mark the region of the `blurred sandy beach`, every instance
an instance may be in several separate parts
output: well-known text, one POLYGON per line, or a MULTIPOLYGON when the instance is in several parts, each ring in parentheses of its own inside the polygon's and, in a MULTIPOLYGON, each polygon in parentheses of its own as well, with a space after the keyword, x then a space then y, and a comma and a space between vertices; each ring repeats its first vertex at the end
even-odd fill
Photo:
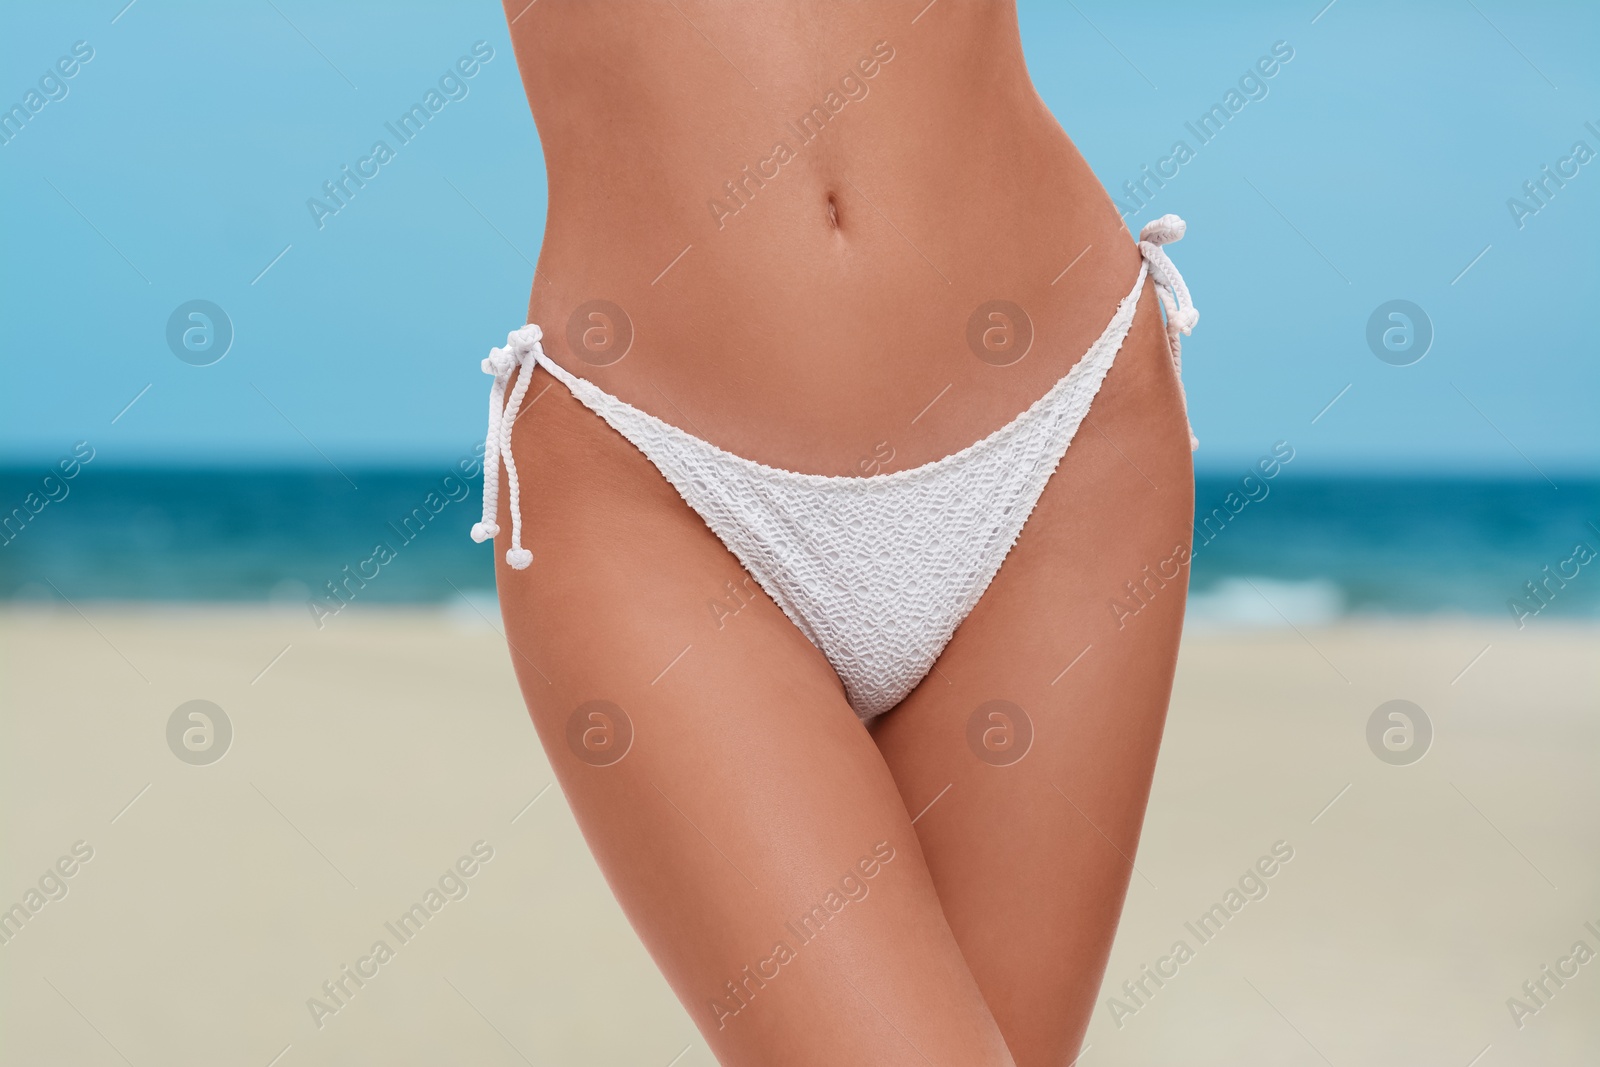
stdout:
MULTIPOLYGON (((885 401, 859 433, 819 408, 814 424, 885 473, 909 469, 915 436, 973 422, 986 405, 963 360, 997 385, 1054 357, 1108 247, 1069 232, 1096 204, 1079 196, 1019 219, 1004 208, 1049 170, 1016 139, 1055 119, 1134 235, 1169 212, 1186 220, 1173 258, 1204 317, 1181 347, 1184 404, 1197 438, 1187 635, 1128 899, 1079 1067, 1600 1067, 1600 370, 1591 308, 1600 282, 1600 3, 1014 4, 1032 91, 987 119, 894 122, 897 108, 968 66, 1001 80, 1015 56, 969 33, 970 58, 940 34, 1013 16, 958 1, 800 7, 789 42, 709 3, 649 5, 670 62, 637 63, 537 4, 152 3, 103 4, 7 4, 0 11, 0 212, 8 253, 0 261, 0 971, 0 1067, 391 1067, 714 1067, 707 1046, 632 931, 590 856, 525 710, 499 626, 494 547, 470 540, 484 482, 486 354, 529 316, 601 386, 719 447, 750 441, 736 381, 654 378, 686 362, 660 316, 699 305, 698 331, 744 345, 745 370, 804 347, 783 403, 837 396, 863 415, 877 382, 885 401), (736 119, 759 107, 778 137, 826 85, 863 52, 826 43, 843 16, 878 23, 901 58, 780 181, 747 180, 767 153, 736 119), (571 154, 534 124, 529 44, 547 61, 595 47, 586 75, 614 101, 602 122, 583 120, 569 78, 544 130, 582 133, 571 154), (897 339, 952 375, 928 389, 872 365, 875 307, 950 323, 947 339, 897 339), (769 249, 798 315, 770 316, 747 300, 737 252, 769 249), (659 133, 717 127, 666 153, 627 140, 629 93, 654 80, 659 133), (1002 369, 969 340, 999 301, 1022 312, 1018 362, 1002 369), (599 302, 624 312, 627 364, 581 356, 599 302), (933 170, 894 164, 899 143, 949 146, 933 170), (825 256, 790 239, 794 219, 827 220, 825 256), (966 153, 1003 155, 1002 181, 967 181, 966 153), (629 188, 672 195, 645 227, 629 188), (709 112, 689 92, 706 71, 726 81, 709 112), (559 268, 562 248, 597 252, 576 274, 559 268)), ((1169 485, 1090 411, 1089 427, 1128 460, 1127 487, 1169 485)), ((960 780, 929 802, 931 821, 963 801, 960 780)), ((1130 580, 1107 618, 1143 609, 1130 580)), ((518 505, 530 528, 544 502, 529 488, 518 505)), ((828 968, 820 951, 785 966, 828 968)))
MULTIPOLYGON (((355 607, 316 632, 300 607, 8 607, 2 612, 5 829, 0 904, 27 912, 4 927, 4 1064, 574 1064, 706 1067, 715 1062, 628 927, 588 854, 523 710, 491 603, 442 609, 355 607), (214 702, 232 729, 223 758, 185 763, 167 739, 173 710, 193 699, 214 702), (433 889, 440 904, 423 926, 393 925, 433 889), (390 943, 392 958, 370 963, 375 941, 390 943), (368 968, 359 985, 344 968, 368 968)), ((1517 631, 1507 620, 1460 619, 1272 629, 1195 629, 1188 635, 1133 885, 1082 1064, 1556 1065, 1600 1062, 1600 962, 1574 960, 1575 942, 1600 952, 1599 626, 1555 621, 1517 631), (1405 766, 1384 761, 1368 743, 1368 719, 1395 698, 1422 708, 1433 734, 1426 756, 1405 766), (1273 846, 1293 857, 1228 897, 1273 846), (1219 902, 1230 917, 1201 922, 1219 902)))

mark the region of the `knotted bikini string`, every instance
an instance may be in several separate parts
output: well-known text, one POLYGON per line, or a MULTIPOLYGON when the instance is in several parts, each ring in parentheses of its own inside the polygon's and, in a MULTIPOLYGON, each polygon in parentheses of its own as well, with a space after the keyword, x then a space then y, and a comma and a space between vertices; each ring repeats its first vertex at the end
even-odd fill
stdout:
POLYGON ((526 569, 532 561, 532 552, 522 547, 519 482, 511 446, 512 430, 532 378, 532 365, 543 357, 541 328, 534 324, 528 324, 508 334, 506 347, 492 349, 481 365, 484 372, 494 377, 489 403, 488 425, 483 462, 483 509, 481 521, 473 525, 470 535, 477 543, 492 539, 500 532, 497 523, 500 463, 504 460, 512 527, 511 545, 506 554, 506 562, 514 569, 526 569), (507 401, 506 393, 512 377, 519 367, 523 368, 507 401))
MULTIPOLYGON (((510 380, 517 370, 544 358, 541 327, 530 323, 508 334, 506 347, 492 349, 480 366, 495 379, 490 394, 483 474, 483 508, 481 520, 472 526, 471 535, 477 543, 492 539, 500 533, 497 521, 500 463, 504 460, 512 527, 511 545, 505 557, 512 569, 527 569, 533 554, 522 546, 519 482, 511 447, 511 433, 532 378, 531 370, 518 376, 514 388, 510 380)), ((1175 214, 1167 214, 1141 228, 1139 244, 1166 314, 1166 326, 1186 420, 1188 407, 1181 380, 1181 335, 1189 335, 1200 317, 1185 283, 1162 246, 1182 239, 1187 224, 1175 214)), ((1198 441, 1190 429, 1191 449, 1198 449, 1198 441)))
MULTIPOLYGON (((1186 232, 1186 223, 1178 216, 1170 213, 1145 225, 1140 231, 1139 248, 1147 263, 1166 315, 1166 330, 1171 349, 1175 372, 1179 375, 1180 398, 1187 422, 1187 403, 1181 376, 1181 335, 1189 335, 1198 321, 1199 315, 1185 282, 1162 246, 1180 240, 1186 232)), ((1198 441, 1191 428, 1189 434, 1192 451, 1198 449, 1198 441)))

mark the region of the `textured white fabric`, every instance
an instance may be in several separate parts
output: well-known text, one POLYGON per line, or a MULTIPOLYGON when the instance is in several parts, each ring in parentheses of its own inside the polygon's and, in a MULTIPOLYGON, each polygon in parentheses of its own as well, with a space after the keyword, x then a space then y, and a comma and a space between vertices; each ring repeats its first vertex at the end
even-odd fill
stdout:
MULTIPOLYGON (((1186 284, 1161 246, 1181 239, 1186 231, 1185 221, 1173 214, 1168 214, 1142 227, 1139 247, 1156 282, 1157 292, 1166 314, 1166 328, 1175 371, 1178 375, 1180 398, 1187 419, 1187 402, 1181 376, 1181 335, 1189 335, 1198 321, 1200 312, 1194 307, 1186 284)), ((1199 445, 1191 426, 1189 432, 1191 451, 1197 450, 1199 445)))
POLYGON ((640 449, 835 669, 858 716, 865 721, 892 708, 921 680, 994 577, 1072 440, 1128 332, 1146 276, 1155 278, 1167 315, 1174 359, 1178 357, 1177 334, 1190 332, 1198 316, 1181 278, 1160 246, 1183 236, 1183 221, 1170 214, 1141 231, 1143 262, 1135 285, 1085 356, 1042 397, 1006 425, 964 449, 919 467, 867 477, 814 475, 775 468, 734 455, 612 396, 544 356, 537 325, 517 331, 483 365, 495 378, 485 459, 485 507, 473 537, 481 541, 496 534, 498 457, 507 463, 513 531, 507 562, 521 570, 532 557, 521 545, 516 476, 510 452, 510 431, 531 374, 522 374, 503 410, 499 408, 513 365, 537 363, 557 378, 584 404, 640 449))

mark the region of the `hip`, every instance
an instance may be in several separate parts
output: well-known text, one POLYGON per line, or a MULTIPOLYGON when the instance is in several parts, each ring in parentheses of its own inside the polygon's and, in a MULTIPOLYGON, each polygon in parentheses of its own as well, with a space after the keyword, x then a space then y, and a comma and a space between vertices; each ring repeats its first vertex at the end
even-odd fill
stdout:
POLYGON ((529 321, 542 324, 550 357, 608 392, 729 451, 787 470, 865 477, 946 456, 1002 425, 1067 373, 1101 331, 1139 272, 1139 253, 1115 208, 1069 140, 1051 120, 1045 125, 1018 122, 1009 155, 959 148, 957 161, 888 146, 855 154, 826 144, 784 163, 741 167, 744 178, 716 183, 704 162, 624 194, 626 225, 608 219, 619 198, 616 187, 554 196, 530 303, 529 321), (699 183, 709 204, 693 205, 685 193, 699 183))

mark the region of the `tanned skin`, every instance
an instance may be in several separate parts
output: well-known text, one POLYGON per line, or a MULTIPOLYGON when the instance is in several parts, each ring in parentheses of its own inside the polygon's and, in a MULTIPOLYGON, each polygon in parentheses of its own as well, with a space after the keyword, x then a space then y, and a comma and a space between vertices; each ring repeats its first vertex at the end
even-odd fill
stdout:
MULTIPOLYGON (((917 690, 863 729, 834 671, 642 454, 539 369, 514 438, 531 568, 497 573, 508 638, 528 708, 572 809, 617 900, 722 1064, 1065 1065, 1079 1054, 1128 885, 1173 679, 1188 569, 1158 585, 1144 575, 1189 546, 1193 476, 1180 394, 1154 293, 1147 283, 1132 329, 1085 422, 996 578, 917 690), (968 740, 975 709, 998 699, 1020 706, 1034 736, 1024 756, 1006 766, 981 759, 968 740), (624 758, 600 767, 569 741, 569 719, 594 699, 622 708, 632 735, 624 758), (830 895, 845 902, 808 941, 790 927, 830 895), (1133 616, 1111 610, 1140 581, 1147 604, 1133 616)), ((548 222, 528 309, 554 360, 614 395, 733 453, 793 471, 861 477, 920 465, 957 451, 1007 423, 1065 375, 1104 328, 1139 273, 1138 249, 1104 190, 1030 84, 1013 4, 999 0, 581 2, 508 0, 505 11, 549 172, 548 222), (967 339, 974 311, 996 298, 1022 307, 1034 334, 1026 355, 1004 367, 979 357, 967 339)))

